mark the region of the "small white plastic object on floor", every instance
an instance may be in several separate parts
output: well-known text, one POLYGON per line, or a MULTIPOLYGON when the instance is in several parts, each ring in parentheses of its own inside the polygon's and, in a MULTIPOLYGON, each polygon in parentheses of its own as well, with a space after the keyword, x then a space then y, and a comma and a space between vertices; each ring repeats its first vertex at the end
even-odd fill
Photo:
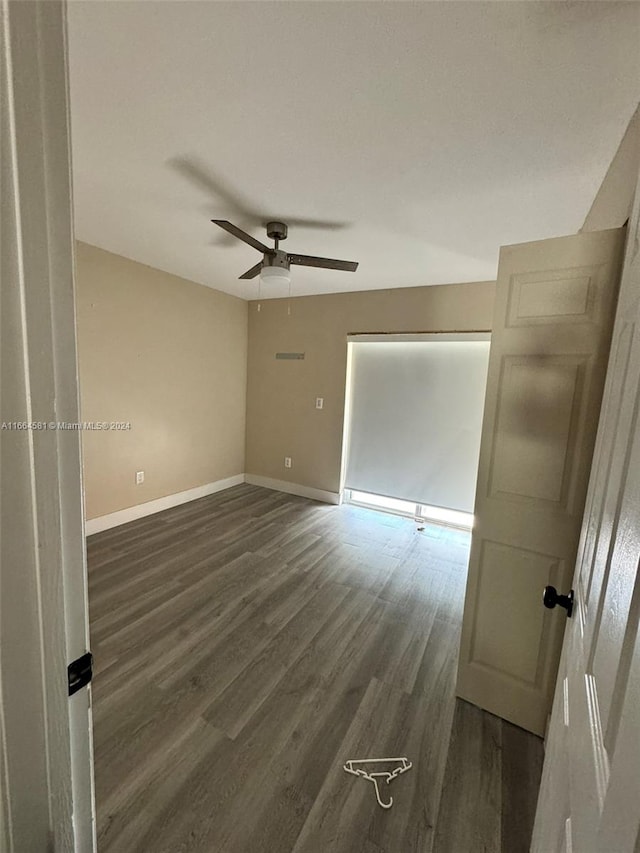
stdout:
POLYGON ((405 757, 394 758, 356 759, 349 760, 344 764, 343 768, 347 773, 367 779, 374 784, 377 802, 383 809, 389 809, 393 804, 393 798, 389 797, 389 802, 382 802, 379 785, 382 779, 388 784, 395 778, 411 768, 413 764, 405 757), (397 765, 391 769, 365 770, 363 765, 383 765, 385 764, 397 765))

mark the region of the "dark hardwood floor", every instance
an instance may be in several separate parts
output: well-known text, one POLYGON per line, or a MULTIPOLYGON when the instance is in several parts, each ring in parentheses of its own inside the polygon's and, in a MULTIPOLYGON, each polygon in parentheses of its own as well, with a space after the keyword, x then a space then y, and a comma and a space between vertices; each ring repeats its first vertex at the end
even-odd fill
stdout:
POLYGON ((413 521, 350 506, 333 507, 246 484, 88 538, 92 646, 96 663, 93 698, 99 853, 383 853, 527 851, 542 760, 542 741, 454 698, 455 673, 470 535, 435 525, 419 531, 413 521), (395 805, 386 812, 377 805, 372 783, 343 772, 346 759, 406 755, 414 766, 388 786, 395 805))

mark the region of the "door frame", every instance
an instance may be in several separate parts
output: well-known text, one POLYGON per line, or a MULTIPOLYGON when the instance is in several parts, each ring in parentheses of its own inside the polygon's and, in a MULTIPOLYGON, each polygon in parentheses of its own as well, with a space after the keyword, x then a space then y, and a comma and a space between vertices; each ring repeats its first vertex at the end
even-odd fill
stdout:
POLYGON ((90 852, 96 850, 90 687, 68 696, 67 664, 89 649, 87 587, 80 436, 78 429, 58 430, 55 424, 79 422, 79 401, 74 290, 74 239, 72 205, 65 0, 0 0, 0 36, 3 46, 2 116, 3 190, 0 224, 3 238, 1 324, 2 381, 1 421, 31 424, 33 428, 3 429, 0 435, 3 469, 0 505, 3 544, 0 553, 0 781, 0 851, 45 850, 90 852))

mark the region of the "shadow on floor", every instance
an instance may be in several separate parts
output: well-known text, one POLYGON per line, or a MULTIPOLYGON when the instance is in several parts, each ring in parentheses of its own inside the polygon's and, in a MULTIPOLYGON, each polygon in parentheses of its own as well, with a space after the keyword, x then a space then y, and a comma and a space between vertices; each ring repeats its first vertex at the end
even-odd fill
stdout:
POLYGON ((542 739, 457 698, 436 829, 433 853, 528 853, 544 754, 542 739))

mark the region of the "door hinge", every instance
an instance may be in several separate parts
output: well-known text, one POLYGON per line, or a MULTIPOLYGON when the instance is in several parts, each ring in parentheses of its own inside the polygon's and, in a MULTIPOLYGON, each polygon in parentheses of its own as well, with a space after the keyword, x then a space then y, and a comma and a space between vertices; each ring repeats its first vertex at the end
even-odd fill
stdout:
POLYGON ((83 655, 68 665, 68 694, 71 696, 85 686, 92 680, 93 670, 93 659, 91 651, 83 655))

